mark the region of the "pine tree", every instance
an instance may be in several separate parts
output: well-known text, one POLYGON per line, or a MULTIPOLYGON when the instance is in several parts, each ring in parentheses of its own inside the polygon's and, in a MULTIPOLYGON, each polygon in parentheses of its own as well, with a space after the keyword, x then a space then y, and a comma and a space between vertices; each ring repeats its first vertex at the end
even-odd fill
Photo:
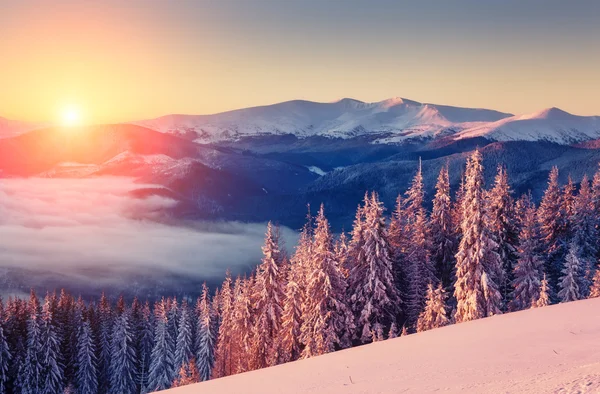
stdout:
POLYGON ((445 292, 441 284, 435 290, 431 282, 428 286, 425 309, 420 313, 417 325, 417 332, 426 331, 435 328, 442 327, 450 323, 447 314, 445 300, 445 292))
POLYGON ((388 333, 388 339, 391 339, 396 338, 399 336, 397 327, 396 323, 392 323, 392 324, 388 333))
POLYGON ((435 268, 430 256, 431 242, 426 212, 423 206, 424 192, 421 164, 419 162, 419 168, 412 182, 411 187, 407 190, 404 202, 405 207, 403 211, 404 217, 404 233, 402 237, 405 244, 402 248, 404 255, 404 275, 406 282, 406 304, 405 308, 406 324, 413 330, 419 314, 424 309, 427 286, 429 282, 437 283, 438 279, 435 274, 435 268))
POLYGON ((453 226, 452 219, 452 204, 450 194, 449 171, 447 165, 441 168, 437 181, 436 188, 436 193, 433 202, 433 207, 430 219, 431 235, 432 243, 431 258, 436 269, 437 275, 440 279, 445 289, 450 289, 454 281, 455 255, 458 244, 456 237, 456 232, 453 226))
POLYGON ((180 312, 178 328, 178 335, 176 340, 175 353, 175 366, 179 369, 181 366, 189 364, 190 360, 194 357, 193 349, 192 324, 190 314, 185 300, 182 304, 180 312))
POLYGON ((371 326, 377 331, 389 328, 395 321, 399 311, 400 300, 394 279, 393 267, 387 230, 383 213, 384 209, 382 204, 379 200, 377 194, 373 192, 363 208, 365 215, 363 234, 364 242, 363 248, 364 252, 364 260, 355 262, 350 273, 350 304, 356 318, 357 332, 361 335, 360 340, 364 343, 371 341, 371 326))
POLYGON ((110 302, 103 292, 100 299, 98 311, 99 315, 98 342, 98 347, 97 351, 99 352, 98 363, 99 386, 98 390, 100 394, 107 393, 109 388, 110 378, 110 373, 109 369, 111 360, 111 336, 114 318, 110 302))
POLYGON ((152 352, 154 344, 154 329, 152 312, 148 301, 146 301, 141 311, 138 323, 138 347, 136 355, 138 362, 138 377, 137 381, 139 388, 144 389, 147 385, 152 352))
POLYGON ((541 282, 539 294, 539 297, 532 306, 535 307, 542 307, 550 305, 550 290, 549 283, 547 279, 545 273, 541 282))
POLYGON ((173 356, 174 350, 172 346, 172 341, 168 327, 167 306, 164 298, 155 304, 155 320, 156 318, 154 347, 152 353, 147 387, 148 391, 157 391, 169 388, 172 382, 175 368, 173 356))
POLYGON ((513 272, 518 258, 517 248, 518 242, 518 232, 517 221, 515 217, 514 201, 511 195, 512 191, 509 185, 507 171, 503 166, 499 166, 494 185, 487 196, 487 224, 497 245, 495 249, 498 254, 502 264, 498 266, 499 270, 494 274, 496 283, 500 286, 503 300, 503 304, 507 304, 510 300, 512 285, 514 278, 513 272))
POLYGON ((574 201, 572 230, 573 232, 573 241, 576 246, 579 253, 578 257, 581 263, 581 273, 578 284, 581 292, 582 297, 587 297, 588 293, 594 274, 596 257, 598 252, 597 247, 597 241, 598 235, 596 227, 597 221, 594 215, 593 197, 588 178, 585 174, 581 182, 580 190, 574 201))
POLYGON ((39 303, 35 293, 32 289, 28 309, 26 350, 25 357, 22 363, 19 367, 19 371, 17 379, 17 385, 23 394, 33 394, 42 393, 44 388, 44 370, 42 354, 42 350, 39 303))
POLYGON ((57 335, 55 325, 53 321, 53 313, 51 309, 51 299, 49 293, 45 298, 41 319, 40 335, 41 351, 41 361, 43 370, 44 388, 43 392, 48 394, 61 393, 63 390, 63 366, 59 360, 61 355, 60 348, 60 342, 57 335))
POLYGON ((192 358, 189 362, 181 366, 177 378, 173 381, 172 387, 180 387, 199 382, 200 378, 196 364, 194 359, 192 358))
POLYGON ((198 300, 197 307, 197 312, 198 318, 197 325, 196 356, 199 375, 202 382, 210 378, 214 362, 214 348, 216 339, 215 334, 215 325, 216 327, 215 317, 211 306, 208 288, 204 282, 201 296, 198 300))
POLYGON ((280 334, 281 354, 280 361, 283 363, 296 360, 300 357, 301 349, 300 334, 300 330, 302 322, 302 302, 303 302, 301 290, 299 284, 302 272, 299 260, 292 259, 291 267, 288 273, 288 278, 285 293, 285 298, 282 316, 282 321, 280 334))
POLYGON ((239 373, 244 372, 256 367, 253 361, 253 346, 255 343, 253 339, 254 329, 253 316, 254 318, 254 311, 252 301, 254 286, 254 282, 253 278, 242 280, 238 278, 234 287, 233 324, 231 333, 232 337, 233 349, 230 351, 232 360, 232 367, 233 373, 239 373))
POLYGON ((518 249, 519 257, 517 264, 514 269, 514 278, 513 282, 514 290, 513 299, 511 303, 511 310, 515 311, 529 308, 539 298, 541 281, 543 273, 543 262, 540 255, 541 249, 541 242, 539 238, 539 230, 536 218, 536 207, 531 204, 524 211, 520 235, 520 244, 518 249))
POLYGON ((563 275, 560 279, 559 284, 559 290, 558 295, 560 302, 569 302, 581 299, 581 291, 578 284, 581 273, 581 263, 578 257, 578 251, 576 245, 572 243, 569 248, 569 251, 566 258, 563 270, 561 271, 563 275))
POLYGON ((98 388, 95 349, 90 321, 84 321, 78 332, 77 351, 76 371, 74 383, 78 393, 96 393, 98 388))
POLYGON ((500 303, 501 297, 494 276, 489 274, 497 272, 499 264, 499 257, 495 250, 497 246, 490 236, 486 223, 486 218, 484 209, 483 170, 481 153, 477 149, 469 159, 467 165, 465 192, 462 209, 463 217, 461 228, 463 234, 456 257, 457 261, 456 280, 454 293, 457 303, 455 318, 457 322, 472 320, 500 313, 500 303))
POLYGON ((600 270, 596 270, 590 290, 589 297, 590 298, 595 298, 600 297, 600 270))
POLYGON ((279 357, 279 352, 276 339, 280 329, 284 292, 282 286, 280 272, 280 248, 275 239, 272 225, 269 221, 263 249, 263 259, 257 270, 254 299, 256 304, 256 319, 254 338, 253 351, 255 359, 253 364, 256 369, 274 365, 279 357))
POLYGON ((231 360, 229 356, 232 347, 231 338, 233 323, 233 300, 231 284, 231 277, 228 270, 225 280, 222 285, 218 299, 220 304, 219 305, 220 316, 218 333, 216 345, 214 367, 211 375, 216 378, 230 375, 234 372, 231 365, 231 360))
POLYGON ((301 340, 305 347, 301 357, 305 358, 330 352, 338 348, 345 348, 349 346, 354 328, 353 317, 345 302, 346 284, 338 263, 334 258, 333 242, 329 224, 324 214, 324 209, 322 205, 316 220, 311 263, 308 269, 308 284, 306 302, 301 330, 301 340))
POLYGON ((556 288, 557 286, 563 261, 566 254, 567 230, 567 223, 566 214, 563 209, 563 197, 558 180, 558 167, 553 167, 549 176, 548 186, 541 201, 538 213, 538 219, 540 227, 540 233, 546 253, 545 260, 545 272, 547 273, 551 288, 556 288))
MULTIPOLYGON (((9 379, 9 367, 12 357, 6 337, 4 329, 4 325, 5 317, 3 312, 0 316, 0 394, 3 394, 7 393, 7 386, 9 379)), ((1 305, 1 299, 0 302, 1 305)))
POLYGON ((135 366, 137 362, 130 321, 129 312, 124 309, 115 321, 111 343, 111 361, 109 370, 110 376, 110 393, 118 394, 135 393, 136 389, 136 373, 135 366))

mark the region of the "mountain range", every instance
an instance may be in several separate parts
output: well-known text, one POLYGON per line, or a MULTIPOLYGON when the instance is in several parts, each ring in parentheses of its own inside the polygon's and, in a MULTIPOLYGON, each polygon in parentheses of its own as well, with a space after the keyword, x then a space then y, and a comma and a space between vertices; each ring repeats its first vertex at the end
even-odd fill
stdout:
POLYGON ((140 196, 158 193, 180 201, 170 213, 178 217, 251 221, 274 220, 296 228, 302 224, 307 204, 325 203, 334 224, 339 230, 350 225, 355 207, 366 190, 377 190, 389 209, 397 195, 404 192, 417 167, 418 158, 422 159, 427 190, 430 198, 438 170, 445 164, 450 165, 452 186, 457 187, 466 156, 478 146, 483 151, 487 180, 492 181, 497 165, 506 164, 516 194, 530 190, 537 199, 543 191, 549 169, 554 165, 560 167, 563 182, 570 173, 577 183, 586 172, 590 177, 596 170, 600 157, 600 117, 572 115, 555 107, 527 115, 515 115, 492 110, 454 107, 395 98, 374 103, 345 99, 330 103, 319 103, 299 100, 208 115, 169 115, 154 119, 111 125, 90 126, 72 129, 0 119, 0 176, 84 177, 106 175, 122 175, 134 177, 141 183, 157 186, 139 188, 140 196))

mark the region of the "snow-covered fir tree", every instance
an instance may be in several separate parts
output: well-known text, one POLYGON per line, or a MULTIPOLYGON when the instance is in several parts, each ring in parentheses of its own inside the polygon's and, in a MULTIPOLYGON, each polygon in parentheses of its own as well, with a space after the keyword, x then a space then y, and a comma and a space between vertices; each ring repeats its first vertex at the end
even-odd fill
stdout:
POLYGON ((76 369, 74 385, 78 393, 96 393, 98 388, 95 348, 91 326, 89 321, 84 321, 78 331, 76 369))
POLYGON ((456 231, 452 222, 452 203, 450 195, 450 186, 448 165, 441 168, 436 185, 436 193, 433 200, 433 206, 430 218, 431 241, 431 258, 436 269, 437 275, 445 289, 450 289, 454 281, 455 255, 458 244, 456 236, 456 231))
POLYGON ((283 309, 280 336, 281 356, 279 361, 283 363, 296 360, 300 357, 301 350, 300 333, 300 329, 302 322, 302 307, 303 299, 301 290, 299 283, 303 274, 301 263, 301 259, 292 258, 285 291, 285 297, 283 309))
POLYGON ((553 167, 549 176, 548 186, 541 201, 538 211, 538 219, 540 226, 540 234, 543 242, 545 254, 545 271, 548 275, 550 285, 553 289, 557 286, 560 273, 566 253, 567 235, 567 219, 563 207, 563 197, 558 179, 558 167, 553 167))
POLYGON ((256 368, 251 357, 254 343, 253 339, 254 331, 254 320, 255 311, 252 302, 254 287, 254 277, 253 276, 243 280, 239 279, 236 283, 234 294, 235 294, 235 299, 233 307, 233 320, 232 339, 234 346, 232 362, 232 368, 234 373, 240 373, 256 368))
POLYGON ((149 372, 147 388, 148 392, 163 390, 169 388, 173 380, 175 367, 174 362, 174 350, 172 346, 173 342, 170 336, 168 325, 167 306, 164 298, 155 304, 155 333, 154 346, 151 357, 151 362, 149 372))
POLYGON ((580 190, 574 201, 574 208, 572 226, 573 241, 576 246, 579 253, 578 257, 581 263, 581 272, 578 283, 582 297, 587 297, 589 290, 596 268, 597 244, 598 234, 596 226, 597 224, 597 219, 594 212, 593 199, 592 193, 587 175, 584 175, 580 185, 580 190))
POLYGON ((140 312, 140 316, 138 322, 138 328, 137 332, 138 338, 137 348, 138 372, 138 386, 142 389, 146 387, 147 385, 151 356, 154 344, 154 334, 153 315, 148 301, 146 301, 140 312))
POLYGON ((434 289, 433 284, 429 283, 426 298, 426 306, 419 316, 417 324, 417 332, 425 331, 444 326, 450 323, 447 315, 445 299, 445 291, 441 283, 434 289))
POLYGON ((575 301, 581 298, 581 289, 578 287, 580 282, 579 277, 581 274, 581 263, 578 256, 579 252, 575 244, 571 243, 569 247, 569 251, 566 257, 563 269, 562 270, 562 275, 559 281, 559 290, 558 295, 560 302, 566 302, 575 301))
POLYGON ((595 298, 600 297, 600 270, 596 270, 592 283, 589 294, 589 298, 595 298))
POLYGON ((182 387, 187 385, 196 383, 200 381, 200 378, 194 357, 189 362, 183 365, 179 369, 178 375, 173 382, 172 387, 182 387))
POLYGON ((393 265, 385 219, 383 215, 384 209, 376 193, 373 192, 365 202, 363 209, 365 218, 363 226, 363 253, 359 255, 365 259, 361 261, 355 261, 350 272, 350 283, 349 292, 350 304, 356 318, 357 335, 362 343, 367 343, 372 339, 371 331, 378 332, 388 331, 392 323, 394 323, 400 310, 400 300, 394 279, 393 265))
POLYGON ((10 363, 12 359, 12 355, 9 348, 4 329, 4 322, 6 317, 4 313, 1 298, 0 300, 0 309, 2 313, 0 313, 0 394, 7 393, 7 386, 9 379, 9 370, 10 363))
POLYGON ((263 368, 267 366, 275 365, 279 357, 278 341, 276 341, 281 325, 281 317, 283 309, 284 290, 282 284, 280 272, 281 268, 281 254, 280 247, 276 240, 271 222, 268 222, 265 243, 262 249, 263 253, 263 259, 257 270, 254 294, 256 309, 256 316, 255 331, 253 339, 253 364, 255 368, 263 368))
POLYGON ((24 394, 35 394, 42 393, 44 389, 44 370, 42 348, 40 320, 40 308, 38 298, 32 289, 28 309, 28 313, 26 329, 26 351, 25 356, 20 366, 16 384, 18 390, 24 394))
POLYGON ((61 352, 59 339, 57 333, 56 327, 53 320, 53 314, 50 295, 48 293, 45 298, 41 316, 40 338, 44 385, 44 393, 51 394, 63 392, 63 366, 60 361, 61 352))
POLYGON ((196 353, 197 366, 200 378, 203 382, 211 377, 212 370, 214 363, 214 350, 216 339, 215 331, 216 327, 215 315, 210 300, 209 291, 205 282, 202 287, 202 293, 198 300, 196 309, 198 318, 197 320, 196 353))
POLYGON ((518 249, 518 261, 514 269, 514 278, 513 282, 514 292, 510 306, 513 311, 529 308, 539 298, 540 288, 543 272, 543 261, 541 257, 541 242, 539 236, 539 230, 536 216, 537 214, 534 204, 528 204, 523 214, 521 229, 519 238, 520 242, 518 249))
POLYGON ((462 237, 456 257, 457 262, 455 287, 454 293, 457 303, 455 318, 457 322, 472 320, 500 313, 501 309, 501 298, 494 274, 501 265, 500 259, 496 251, 497 245, 493 240, 486 225, 483 172, 482 157, 480 151, 476 150, 469 159, 467 165, 465 191, 462 210, 463 218, 461 223, 462 237))
POLYGON ((118 394, 136 393, 136 371, 135 367, 137 363, 133 335, 133 331, 130 321, 129 313, 123 310, 119 316, 115 319, 111 341, 111 361, 109 369, 110 377, 110 386, 109 393, 118 394))
POLYGON ((405 256, 404 261, 406 266, 405 275, 407 279, 406 296, 406 303, 404 310, 406 317, 406 325, 413 330, 419 315, 425 305, 425 300, 428 283, 437 283, 438 279, 435 274, 435 268, 430 256, 431 244, 430 234, 426 211, 423 205, 424 197, 424 189, 421 162, 410 187, 406 193, 404 214, 405 218, 405 230, 404 239, 407 245, 403 248, 405 256))
POLYGON ((497 245, 496 250, 502 263, 498 268, 498 272, 493 273, 495 277, 496 282, 500 287, 503 299, 503 304, 507 304, 510 300, 510 296, 512 292, 512 282, 514 278, 513 272, 517 261, 518 232, 517 221, 515 218, 515 212, 514 201, 511 195, 512 191, 509 185, 507 170, 502 166, 499 166, 494 185, 487 195, 487 202, 486 211, 488 220, 486 222, 497 245))
POLYGON ((174 360, 176 368, 179 369, 181 366, 189 364, 190 360, 194 357, 192 330, 192 318, 186 302, 184 301, 181 306, 179 317, 178 331, 178 335, 176 339, 175 353, 174 360))
POLYGON ((107 393, 109 388, 110 377, 110 373, 109 369, 111 361, 111 354, 110 350, 111 342, 111 337, 113 325, 113 311, 109 300, 103 292, 100 299, 98 310, 98 318, 99 322, 98 333, 98 349, 99 353, 98 362, 99 387, 98 388, 100 394, 107 393))
POLYGON ((539 297, 532 306, 533 307, 542 307, 550 305, 550 288, 549 283, 546 277, 546 273, 544 275, 541 282, 539 294, 539 297))
POLYGON ((307 269, 308 275, 308 284, 303 315, 303 323, 301 327, 301 341, 304 346, 302 354, 303 358, 319 355, 350 346, 351 339, 354 331, 354 321, 352 313, 346 303, 346 283, 334 254, 332 234, 322 205, 317 217, 310 265, 307 269))
POLYGON ((217 299, 219 303, 218 309, 220 318, 218 323, 219 327, 216 345, 214 367, 211 375, 216 378, 231 375, 234 371, 231 365, 231 360, 229 356, 232 346, 232 339, 231 335, 233 331, 233 296, 231 284, 232 283, 230 271, 227 271, 225 279, 220 289, 219 297, 217 299))

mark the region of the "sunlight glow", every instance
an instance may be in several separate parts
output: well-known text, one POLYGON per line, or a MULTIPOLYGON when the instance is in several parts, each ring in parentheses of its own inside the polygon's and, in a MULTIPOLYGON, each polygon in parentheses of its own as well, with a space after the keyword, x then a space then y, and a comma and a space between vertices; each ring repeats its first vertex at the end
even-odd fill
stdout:
POLYGON ((66 127, 72 127, 80 125, 81 121, 81 117, 80 112, 77 108, 71 107, 67 107, 62 113, 62 125, 66 127))

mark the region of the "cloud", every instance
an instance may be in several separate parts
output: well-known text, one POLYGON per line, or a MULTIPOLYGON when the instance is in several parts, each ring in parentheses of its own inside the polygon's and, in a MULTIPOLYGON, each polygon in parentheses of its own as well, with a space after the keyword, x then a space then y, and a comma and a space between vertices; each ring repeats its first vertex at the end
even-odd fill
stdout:
MULTIPOLYGON (((216 283, 222 279, 228 267, 235 273, 248 272, 260 261, 265 229, 265 223, 250 224, 235 222, 171 222, 164 220, 164 211, 177 203, 169 198, 154 196, 142 199, 133 197, 131 192, 137 188, 152 186, 136 184, 131 178, 102 177, 89 179, 46 179, 36 178, 0 180, 0 287, 27 287, 31 286, 62 287, 91 292, 103 289, 139 294, 175 291, 186 292, 193 286, 199 290, 201 281, 216 283)), ((296 233, 283 227, 283 236, 292 246, 296 239, 296 233)))

